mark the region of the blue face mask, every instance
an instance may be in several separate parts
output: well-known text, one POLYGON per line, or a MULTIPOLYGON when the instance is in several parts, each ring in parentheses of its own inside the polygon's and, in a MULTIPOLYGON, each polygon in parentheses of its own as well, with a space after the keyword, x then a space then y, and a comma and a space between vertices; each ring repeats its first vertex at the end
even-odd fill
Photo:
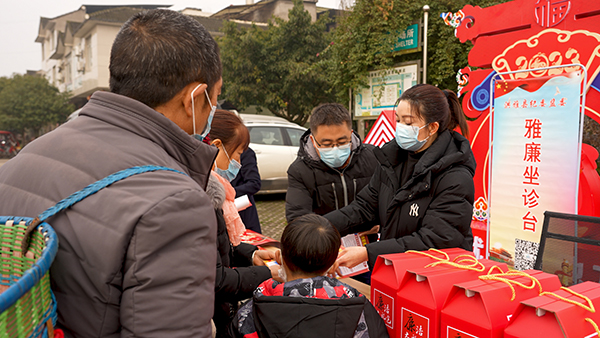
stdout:
POLYGON ((338 146, 331 148, 318 148, 319 152, 320 158, 325 164, 332 168, 338 168, 345 164, 349 157, 351 153, 351 141, 347 144, 342 146, 338 146))
POLYGON ((410 151, 417 151, 422 148, 429 138, 430 136, 421 141, 418 140, 418 135, 420 130, 426 127, 428 124, 420 128, 415 126, 409 126, 401 123, 397 123, 396 128, 395 137, 396 141, 401 148, 410 151))
POLYGON ((201 84, 193 90, 191 95, 192 103, 192 107, 193 117, 192 115, 193 123, 193 137, 199 141, 203 141, 210 131, 212 122, 217 106, 213 106, 208 95, 207 91, 205 89, 205 94, 209 103, 211 107, 211 110, 208 118, 207 123, 202 134, 197 134, 196 131, 195 114, 194 97, 194 93, 198 88, 201 84))
POLYGON ((215 166, 215 170, 220 176, 224 178, 230 182, 237 176, 241 167, 241 165, 238 161, 230 159, 227 152, 223 146, 222 148, 226 155, 229 161, 228 169, 227 170, 223 170, 215 166))

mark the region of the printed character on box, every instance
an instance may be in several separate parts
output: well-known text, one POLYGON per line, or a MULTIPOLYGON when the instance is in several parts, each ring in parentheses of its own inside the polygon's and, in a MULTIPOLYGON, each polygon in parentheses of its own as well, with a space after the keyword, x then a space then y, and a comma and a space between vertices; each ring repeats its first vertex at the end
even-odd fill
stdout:
POLYGON ((350 205, 325 215, 343 235, 369 229, 365 224, 380 223, 381 240, 362 247, 351 247, 343 250, 338 261, 339 265, 351 267, 365 261, 373 268, 376 259, 380 254, 399 253, 408 250, 426 250, 430 248, 443 248, 458 247, 471 251, 473 240, 470 224, 473 210, 474 194, 473 177, 476 165, 468 140, 454 129, 459 128, 463 134, 468 135, 466 120, 455 93, 429 85, 417 85, 405 91, 399 99, 395 108, 397 118, 396 137, 381 148, 373 151, 379 164, 370 182, 350 205))

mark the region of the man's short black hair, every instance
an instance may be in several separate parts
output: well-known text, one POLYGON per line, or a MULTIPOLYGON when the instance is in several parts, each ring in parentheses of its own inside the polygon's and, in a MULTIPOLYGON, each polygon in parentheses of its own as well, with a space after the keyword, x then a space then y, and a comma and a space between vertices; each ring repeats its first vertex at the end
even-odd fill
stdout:
POLYGON ((153 108, 169 101, 186 86, 194 82, 207 83, 209 91, 221 77, 222 69, 218 45, 202 25, 190 17, 174 11, 162 9, 139 12, 125 23, 116 37, 111 50, 110 63, 110 91, 135 99, 153 108))
POLYGON ((352 122, 350 114, 346 108, 342 105, 337 103, 324 103, 314 108, 311 113, 310 120, 310 127, 311 131, 315 132, 319 126, 324 125, 330 126, 331 125, 337 125, 346 124, 348 128, 352 129, 352 122))
POLYGON ((294 219, 284 230, 281 239, 281 252, 283 260, 290 271, 294 273, 323 274, 333 265, 337 258, 341 242, 340 235, 336 228, 332 226, 328 220, 322 216, 314 214, 307 214, 294 219))

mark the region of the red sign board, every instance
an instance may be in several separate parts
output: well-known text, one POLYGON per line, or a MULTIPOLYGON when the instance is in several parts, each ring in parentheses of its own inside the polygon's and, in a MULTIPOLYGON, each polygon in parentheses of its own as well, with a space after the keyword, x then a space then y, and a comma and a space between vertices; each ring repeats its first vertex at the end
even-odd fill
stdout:
MULTIPOLYGON (((472 119, 469 123, 472 147, 478 164, 475 178, 476 200, 480 197, 487 199, 488 187, 487 177, 489 154, 489 112, 490 90, 489 81, 491 73, 566 64, 581 63, 588 69, 588 81, 584 89, 587 93, 585 114, 600 123, 600 28, 598 21, 600 17, 600 1, 572 0, 516 0, 485 8, 468 5, 463 8, 461 14, 462 20, 455 33, 461 42, 471 41, 474 45, 469 54, 469 65, 483 69, 472 71, 467 66, 460 72, 461 94, 465 96, 463 100, 463 108, 468 117, 472 119)), ((593 199, 591 195, 599 184, 600 180, 593 166, 582 167, 580 190, 584 195, 579 197, 581 201, 593 199)), ((535 78, 569 70, 559 69, 514 74, 513 78, 535 78)), ((600 216, 600 205, 581 203, 579 213, 594 216, 600 216)), ((595 156, 595 152, 584 146, 582 161, 595 156)))
MULTIPOLYGON (((457 76, 460 87, 459 92, 463 98, 463 109, 468 118, 471 146, 478 164, 475 175, 475 201, 487 201, 489 191, 488 172, 490 164, 489 160, 490 102, 490 80, 496 73, 579 63, 587 68, 588 79, 583 90, 586 94, 585 115, 600 123, 600 18, 600 1, 578 0, 514 0, 485 8, 467 5, 455 15, 460 21, 456 28, 456 36, 463 42, 470 41, 474 44, 469 54, 469 65, 480 69, 472 71, 470 67, 462 68, 457 76)), ((578 213, 583 215, 600 216, 600 204, 594 196, 600 195, 600 177, 597 172, 595 161, 598 157, 596 149, 584 144, 582 148, 578 213)), ((573 71, 570 67, 497 76, 500 80, 523 79, 533 79, 573 71)), ((488 214, 487 203, 480 203, 474 210, 474 220, 483 221, 488 214)))

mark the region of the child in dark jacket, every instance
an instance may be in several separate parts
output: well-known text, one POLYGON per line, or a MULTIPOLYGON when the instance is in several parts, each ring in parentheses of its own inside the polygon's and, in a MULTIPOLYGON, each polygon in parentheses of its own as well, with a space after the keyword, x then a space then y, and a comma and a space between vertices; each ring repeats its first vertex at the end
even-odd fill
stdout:
POLYGON ((337 259, 341 241, 339 233, 324 217, 314 214, 309 214, 294 219, 285 229, 281 238, 281 251, 276 252, 277 262, 283 267, 280 271, 281 277, 285 282, 281 283, 271 279, 265 281, 255 290, 253 299, 241 308, 234 319, 231 328, 233 336, 246 338, 279 337, 346 337, 350 338, 389 337, 384 322, 367 299, 355 289, 336 279, 324 276, 337 259))

